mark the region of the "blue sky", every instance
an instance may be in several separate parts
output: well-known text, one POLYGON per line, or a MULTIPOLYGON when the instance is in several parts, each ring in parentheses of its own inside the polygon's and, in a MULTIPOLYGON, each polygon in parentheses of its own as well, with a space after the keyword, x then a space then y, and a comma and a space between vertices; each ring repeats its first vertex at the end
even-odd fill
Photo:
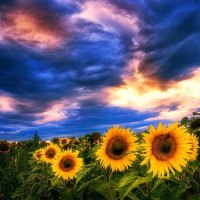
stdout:
POLYGON ((111 126, 117 124, 131 128, 136 132, 147 129, 150 124, 157 125, 160 120, 167 124, 199 110, 200 94, 200 4, 198 0, 181 1, 157 0, 55 0, 50 1, 44 0, 2 0, 0 4, 0 61, 0 139, 18 140, 30 138, 37 129, 42 138, 48 140, 53 137, 72 136, 77 136, 96 131, 103 133, 111 126))

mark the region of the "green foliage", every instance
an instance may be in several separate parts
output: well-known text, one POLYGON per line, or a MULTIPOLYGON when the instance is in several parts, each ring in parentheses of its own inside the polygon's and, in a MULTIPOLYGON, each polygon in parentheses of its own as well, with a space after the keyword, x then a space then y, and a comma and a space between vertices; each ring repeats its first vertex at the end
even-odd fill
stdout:
POLYGON ((183 119, 182 117, 181 124, 181 125, 185 125, 186 126, 188 122, 188 117, 184 117, 183 119))
POLYGON ((53 143, 58 145, 59 143, 59 138, 54 138, 50 141, 53 143))
MULTIPOLYGON (((41 140, 37 132, 33 135, 33 139, 10 144, 9 152, 0 154, 0 200, 41 200, 45 199, 52 200, 62 199, 73 200, 148 200, 180 200, 184 199, 189 200, 198 200, 200 195, 200 164, 199 160, 190 163, 182 172, 168 178, 163 179, 153 178, 151 174, 147 174, 148 168, 140 165, 142 159, 141 155, 143 152, 139 148, 137 159, 125 172, 112 172, 109 168, 105 170, 96 159, 95 153, 99 147, 97 140, 101 142, 101 133, 95 132, 78 138, 72 137, 70 143, 66 148, 72 148, 80 151, 80 155, 84 160, 84 165, 79 172, 74 180, 66 181, 59 178, 52 172, 50 164, 46 164, 33 159, 33 154, 35 150, 47 146, 46 142, 41 140)), ((187 127, 190 132, 194 133, 198 136, 200 136, 198 128, 194 127, 193 123, 200 119, 198 113, 193 113, 194 117, 190 118, 185 117, 181 120, 181 124, 187 127)), ((139 144, 143 139, 142 134, 138 133, 137 136, 139 144)), ((59 139, 55 137, 52 142, 59 145, 59 139)))
POLYGON ((140 185, 143 184, 150 182, 152 180, 152 176, 140 177, 136 175, 136 172, 131 172, 129 173, 124 175, 121 179, 118 186, 119 194, 121 200, 122 198, 122 200, 131 193, 131 191, 140 185))
POLYGON ((88 140, 93 147, 94 145, 98 140, 99 142, 101 138, 101 134, 98 132, 92 132, 92 133, 88 135, 88 140))
POLYGON ((25 170, 29 169, 29 161, 32 157, 33 156, 29 153, 35 150, 39 147, 40 147, 39 142, 38 137, 35 137, 36 135, 33 137, 36 139, 21 142, 17 144, 13 142, 10 146, 10 151, 6 153, 0 155, 0 194, 1 198, 6 200, 10 198, 12 193, 16 190, 16 186, 19 185, 19 180, 18 175, 25 171, 25 170))
POLYGON ((25 170, 18 176, 20 184, 19 185, 15 192, 12 196, 12 199, 17 199, 15 200, 22 199, 33 199, 37 200, 42 199, 58 199, 56 198, 61 195, 59 195, 60 189, 61 189, 62 192, 62 184, 63 184, 61 180, 54 180, 55 178, 51 170, 49 165, 42 163, 37 163, 34 161, 30 161, 29 164, 29 169, 25 170), (59 189, 58 185, 61 185, 59 189))

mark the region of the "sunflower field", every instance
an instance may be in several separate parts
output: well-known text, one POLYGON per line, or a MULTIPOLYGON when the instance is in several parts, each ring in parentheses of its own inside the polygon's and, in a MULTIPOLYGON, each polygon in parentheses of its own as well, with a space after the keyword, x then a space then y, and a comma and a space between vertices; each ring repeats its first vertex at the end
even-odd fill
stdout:
POLYGON ((157 127, 150 125, 148 130, 136 134, 128 128, 122 127, 117 125, 109 128, 102 136, 99 132, 94 132, 78 138, 73 137, 69 138, 54 138, 50 142, 42 141, 36 133, 32 140, 17 142, 0 141, 0 200, 8 200, 12 199, 19 200, 123 200, 148 200, 152 199, 157 200, 196 200, 200 199, 200 158, 199 153, 200 131, 200 117, 199 113, 194 113, 191 118, 184 117, 180 123, 176 122, 166 125, 160 122, 157 127))

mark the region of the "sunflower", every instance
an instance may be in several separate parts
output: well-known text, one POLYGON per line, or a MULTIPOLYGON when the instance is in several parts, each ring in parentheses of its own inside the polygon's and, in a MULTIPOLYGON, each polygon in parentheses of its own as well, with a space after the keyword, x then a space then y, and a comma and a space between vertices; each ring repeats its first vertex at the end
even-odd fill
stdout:
POLYGON ((182 126, 179 126, 177 122, 175 122, 168 127, 164 126, 160 122, 156 130, 153 126, 150 125, 149 134, 143 133, 145 143, 141 145, 144 147, 145 154, 144 152, 145 159, 141 163, 141 165, 146 164, 150 161, 150 166, 149 173, 153 171, 153 176, 157 175, 161 178, 165 176, 166 173, 169 178, 169 171, 172 171, 173 174, 175 174, 174 169, 180 172, 183 171, 181 167, 185 167, 187 163, 186 159, 189 159, 191 150, 191 145, 189 142, 189 134, 187 131, 187 129, 182 126))
POLYGON ((196 136, 197 135, 191 134, 189 136, 190 143, 192 144, 191 150, 192 148, 192 153, 191 151, 189 160, 192 161, 196 160, 196 159, 198 155, 199 144, 198 139, 196 136))
POLYGON ((190 123, 190 127, 191 129, 195 129, 200 128, 200 118, 197 118, 193 119, 190 123))
POLYGON ((6 141, 2 141, 4 142, 0 142, 0 153, 5 153, 9 152, 10 148, 10 143, 6 141))
POLYGON ((82 158, 78 158, 79 151, 72 152, 72 150, 68 150, 64 152, 59 154, 59 155, 54 161, 52 165, 52 170, 55 174, 56 176, 61 177, 65 180, 70 180, 74 178, 79 170, 80 170, 83 164, 83 160, 82 158))
POLYGON ((36 160, 40 160, 42 158, 44 151, 44 149, 40 149, 36 150, 33 156, 36 160))
POLYGON ((69 143, 70 139, 66 138, 61 138, 60 141, 60 145, 63 147, 69 143))
POLYGON ((137 151, 136 150, 138 146, 136 142, 137 139, 130 130, 131 129, 126 129, 122 127, 117 126, 110 128, 103 138, 103 142, 99 149, 96 151, 97 160, 100 160, 100 162, 104 168, 106 168, 111 167, 112 171, 123 171, 131 165, 132 163, 136 158, 135 152, 134 154, 133 151, 137 151))
POLYGON ((60 152, 60 150, 58 146, 54 144, 50 143, 50 145, 45 148, 43 154, 42 153, 42 158, 45 162, 50 163, 52 163, 55 158, 57 157, 60 152))

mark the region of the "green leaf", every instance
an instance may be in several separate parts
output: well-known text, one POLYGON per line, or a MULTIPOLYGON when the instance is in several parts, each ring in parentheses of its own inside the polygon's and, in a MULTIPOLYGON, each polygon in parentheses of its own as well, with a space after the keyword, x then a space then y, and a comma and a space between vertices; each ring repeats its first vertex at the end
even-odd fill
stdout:
POLYGON ((175 192, 174 196, 178 198, 179 197, 189 188, 191 187, 190 184, 188 184, 182 180, 180 179, 177 178, 179 177, 174 177, 169 180, 175 183, 176 183, 177 187, 176 185, 176 190, 173 192, 175 192))
POLYGON ((157 179, 155 182, 155 183, 152 189, 152 193, 161 183, 163 183, 164 180, 162 179, 157 179))
POLYGON ((41 186, 40 183, 34 183, 36 184, 32 184, 34 185, 32 186, 30 191, 30 195, 35 197, 36 194, 38 190, 41 186))
POLYGON ((97 177, 96 178, 89 181, 85 183, 82 183, 82 184, 77 191, 78 192, 82 191, 83 190, 91 184, 96 182, 101 183, 100 180, 106 179, 105 178, 105 176, 103 175, 101 175, 97 177))
POLYGON ((190 200, 200 200, 200 196, 197 194, 193 194, 195 195, 190 195, 190 200))
POLYGON ((193 176, 195 171, 195 170, 189 167, 185 167, 184 170, 185 171, 191 175, 193 176))
POLYGON ((111 181, 109 183, 105 180, 101 180, 101 181, 96 182, 91 185, 91 188, 102 195, 104 197, 106 198, 104 199, 114 199, 115 195, 116 197, 116 191, 117 193, 116 188, 117 187, 116 183, 115 183, 111 181))
POLYGON ((29 195, 30 196, 25 197, 25 200, 34 200, 35 198, 29 195))
POLYGON ((35 180, 36 176, 36 174, 31 174, 25 181, 25 182, 23 183, 28 184, 33 181, 35 180))
POLYGON ((137 172, 133 171, 135 172, 131 172, 124 175, 120 180, 118 188, 124 187, 124 186, 129 184, 132 183, 132 178, 136 179, 133 177, 137 177, 137 172))
POLYGON ((51 184, 53 187, 60 184, 61 180, 59 177, 56 176, 51 179, 51 184))
POLYGON ((124 199, 133 189, 140 185, 148 182, 152 180, 152 176, 143 177, 135 176, 129 177, 129 181, 127 178, 127 174, 125 179, 124 176, 122 179, 124 180, 120 181, 119 185, 119 189, 120 199, 124 199))
POLYGON ((134 200, 141 200, 139 198, 135 196, 131 191, 127 196, 129 199, 134 200))
POLYGON ((92 148, 89 150, 89 153, 88 157, 89 157, 93 156, 100 147, 98 146, 96 146, 92 148))
POLYGON ((181 125, 186 125, 188 122, 188 117, 183 117, 181 121, 181 125))
POLYGON ((179 197, 189 188, 191 187, 189 186, 185 183, 183 181, 181 182, 180 183, 178 187, 177 186, 177 191, 175 196, 178 198, 179 197))
POLYGON ((89 164, 83 167, 79 173, 77 175, 76 180, 76 184, 78 184, 82 178, 83 179, 90 171, 91 173, 91 170, 96 166, 96 162, 95 164, 89 164))
POLYGON ((70 200, 74 200, 74 199, 71 192, 69 192, 66 190, 61 190, 59 193, 59 194, 63 199, 70 200))
POLYGON ((16 189, 15 193, 12 194, 11 197, 13 199, 20 197, 22 197, 25 193, 25 191, 20 187, 21 188, 17 188, 17 191, 16 189))
POLYGON ((41 171, 41 167, 36 165, 31 171, 32 172, 34 172, 41 171))

